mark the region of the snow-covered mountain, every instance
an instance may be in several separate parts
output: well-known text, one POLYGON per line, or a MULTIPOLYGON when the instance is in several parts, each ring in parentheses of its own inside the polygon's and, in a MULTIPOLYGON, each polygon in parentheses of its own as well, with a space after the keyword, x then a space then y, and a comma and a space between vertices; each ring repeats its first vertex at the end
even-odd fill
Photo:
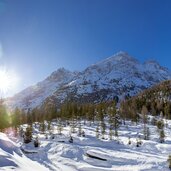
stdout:
POLYGON ((16 107, 16 106, 27 109, 28 108, 33 108, 41 105, 46 102, 53 102, 57 105, 69 100, 73 101, 82 102, 99 102, 109 100, 114 98, 117 96, 121 98, 128 94, 133 95, 162 81, 171 79, 171 72, 166 68, 161 66, 155 61, 148 61, 141 63, 137 60, 124 52, 120 52, 106 59, 88 67, 84 71, 80 72, 71 72, 63 68, 59 69, 51 74, 51 75, 41 82, 24 90, 13 97, 8 99, 6 103, 11 107, 16 107))

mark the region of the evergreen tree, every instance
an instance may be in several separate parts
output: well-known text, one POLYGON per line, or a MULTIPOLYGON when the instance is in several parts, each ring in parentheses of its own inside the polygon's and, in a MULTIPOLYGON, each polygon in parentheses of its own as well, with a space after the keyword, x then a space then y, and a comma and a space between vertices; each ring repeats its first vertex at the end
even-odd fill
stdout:
POLYGON ((82 130, 81 123, 79 123, 78 132, 78 136, 81 136, 82 134, 82 130))
POLYGON ((144 130, 144 140, 149 140, 150 138, 150 132, 149 127, 145 127, 144 130))
POLYGON ((119 119, 119 115, 116 114, 114 118, 114 128, 115 132, 114 134, 117 138, 118 136, 118 129, 120 124, 119 119))
POLYGON ((108 110, 109 114, 109 122, 110 126, 109 129, 110 127, 109 133, 111 134, 110 137, 113 138, 111 137, 113 134, 113 129, 114 131, 114 136, 117 137, 118 137, 118 129, 120 125, 120 123, 119 119, 120 119, 118 114, 117 113, 116 108, 116 104, 114 103, 113 102, 112 107, 109 107, 109 112, 108 110))
POLYGON ((114 135, 112 127, 110 125, 109 130, 109 139, 112 140, 113 138, 113 133, 114 135))
POLYGON ((170 170, 171 168, 171 155, 169 155, 168 158, 167 163, 168 161, 169 167, 170 170))
POLYGON ((147 134, 148 132, 146 124, 147 124, 147 115, 148 111, 146 106, 143 106, 141 111, 142 115, 142 116, 144 127, 143 126, 144 139, 146 140, 148 139, 147 135, 148 136, 147 134))
POLYGON ((165 134, 164 130, 162 130, 164 129, 160 130, 160 143, 163 143, 164 142, 165 134))
POLYGON ((169 103, 166 103, 165 107, 164 108, 165 117, 170 120, 171 118, 170 113, 171 115, 171 108, 169 103))
POLYGON ((41 123, 40 122, 39 132, 40 130, 43 134, 45 131, 45 125, 44 121, 41 123))
POLYGON ((20 112, 19 108, 15 108, 14 112, 12 116, 12 124, 13 126, 18 127, 21 123, 21 110, 20 112))
POLYGON ((154 116, 151 121, 151 124, 155 126, 157 124, 157 120, 154 116))
POLYGON ((22 137, 23 137, 24 133, 24 131, 22 127, 20 125, 19 132, 19 136, 22 137))
POLYGON ((39 116, 39 110, 36 108, 34 108, 30 113, 30 114, 32 118, 33 123, 34 122, 38 122, 39 121, 38 117, 39 118, 38 114, 39 116))
POLYGON ((47 130, 50 131, 51 127, 51 123, 52 122, 48 121, 47 130))
POLYGON ((31 126, 27 126, 26 130, 24 134, 24 143, 28 143, 31 142, 32 138, 32 130, 31 126))
POLYGON ((106 124, 103 122, 101 122, 101 132, 102 138, 103 140, 106 132, 106 124))
POLYGON ((156 116, 156 111, 155 102, 151 102, 151 114, 154 116, 156 116))
POLYGON ((126 104, 126 101, 122 101, 120 105, 120 110, 119 108, 120 115, 123 120, 124 126, 126 123, 126 119, 127 119, 129 115, 128 114, 128 110, 129 106, 127 102, 126 104))
POLYGON ((89 104, 87 107, 87 117, 86 115, 88 122, 89 120, 89 124, 91 127, 91 122, 94 122, 94 116, 95 110, 94 105, 89 104))
POLYGON ((131 141, 129 136, 128 141, 128 145, 131 145, 131 141))
POLYGON ((62 133, 63 128, 61 123, 59 123, 57 127, 58 134, 61 135, 62 133))
POLYGON ((157 128, 159 135, 159 139, 162 144, 164 141, 165 136, 164 129, 164 124, 163 120, 159 120, 157 123, 157 128))
POLYGON ((99 138, 99 134, 100 136, 99 131, 99 126, 97 126, 96 129, 96 138, 99 138))
POLYGON ((0 131, 4 131, 2 130, 8 127, 9 127, 10 123, 9 124, 10 118, 10 117, 7 112, 5 105, 3 104, 3 100, 0 100, 0 131))
POLYGON ((34 145, 35 147, 39 147, 40 142, 39 141, 38 137, 36 137, 34 141, 34 145))
POLYGON ((135 99, 134 100, 133 98, 132 103, 130 106, 132 106, 128 109, 130 109, 131 116, 131 120, 136 123, 136 126, 139 120, 139 117, 137 109, 137 103, 135 99))
POLYGON ((69 141, 71 143, 73 143, 73 139, 71 135, 69 141))
POLYGON ((33 119, 31 114, 30 109, 27 111, 27 123, 31 125, 33 123, 33 119))
POLYGON ((140 146, 142 143, 140 136, 136 139, 136 146, 139 147, 140 147, 140 146))

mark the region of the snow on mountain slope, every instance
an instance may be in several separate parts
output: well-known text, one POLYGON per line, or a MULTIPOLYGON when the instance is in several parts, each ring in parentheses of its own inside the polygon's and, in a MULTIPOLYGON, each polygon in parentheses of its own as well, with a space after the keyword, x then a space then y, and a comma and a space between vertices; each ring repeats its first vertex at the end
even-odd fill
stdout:
POLYGON ((16 106, 24 108, 24 107, 29 106, 33 108, 42 103, 48 96, 52 95, 54 91, 55 91, 60 87, 65 84, 69 82, 74 78, 75 74, 69 71, 64 69, 65 68, 61 68, 59 69, 51 74, 51 75, 41 82, 40 82, 33 86, 29 87, 17 94, 13 97, 8 99, 7 102, 12 108, 16 107, 16 106))
POLYGON ((146 61, 145 63, 141 63, 126 53, 124 52, 120 52, 106 59, 88 67, 83 72, 73 73, 64 69, 60 69, 51 74, 48 78, 41 82, 19 93, 12 98, 8 99, 7 104, 12 107, 18 106, 24 108, 32 108, 43 104, 44 101, 53 101, 58 105, 66 100, 69 100, 81 102, 98 102, 112 99, 116 96, 122 97, 129 93, 131 95, 135 95, 135 94, 160 82, 166 80, 171 79, 171 73, 168 69, 161 66, 155 61, 146 61))

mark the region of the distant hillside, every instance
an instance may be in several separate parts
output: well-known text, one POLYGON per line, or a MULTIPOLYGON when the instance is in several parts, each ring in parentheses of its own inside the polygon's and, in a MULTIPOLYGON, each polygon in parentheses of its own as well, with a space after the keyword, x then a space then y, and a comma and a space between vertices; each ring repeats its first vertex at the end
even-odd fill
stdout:
POLYGON ((163 82, 156 85, 146 90, 131 98, 126 100, 121 103, 121 110, 125 110, 123 111, 127 113, 127 115, 131 115, 131 113, 142 113, 142 108, 145 107, 150 114, 155 115, 161 115, 166 118, 169 119, 171 119, 171 80, 166 80, 168 81, 163 81, 163 82))

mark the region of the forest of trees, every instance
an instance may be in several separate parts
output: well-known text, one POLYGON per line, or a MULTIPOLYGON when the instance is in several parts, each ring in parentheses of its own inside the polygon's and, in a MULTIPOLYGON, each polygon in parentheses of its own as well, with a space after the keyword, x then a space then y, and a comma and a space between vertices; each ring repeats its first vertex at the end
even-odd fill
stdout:
MULTIPOLYGON (((170 85, 170 82, 165 82, 160 85, 145 91, 134 97, 127 96, 124 100, 118 103, 118 99, 112 101, 104 102, 97 104, 79 104, 72 102, 67 102, 63 104, 59 107, 53 103, 48 103, 43 104, 40 108, 35 108, 31 110, 26 111, 22 109, 16 108, 12 111, 9 111, 3 103, 3 100, 0 101, 0 129, 2 132, 5 128, 12 127, 18 128, 21 125, 26 123, 30 125, 35 122, 44 123, 45 120, 50 122, 54 119, 60 123, 58 127, 58 131, 61 132, 63 123, 64 124, 70 123, 73 132, 76 125, 81 131, 81 121, 91 126, 92 123, 96 124, 96 135, 98 138, 100 134, 103 139, 106 132, 106 128, 108 125, 109 135, 111 140, 113 136, 118 137, 118 129, 121 123, 125 124, 125 120, 130 120, 135 123, 141 122, 143 125, 144 139, 149 139, 149 129, 147 125, 148 115, 150 114, 155 117, 160 116, 161 120, 163 118, 171 119, 171 112, 170 91, 170 87, 168 89, 168 84, 170 85)), ((154 120, 152 124, 156 125, 158 129, 159 135, 162 142, 162 136, 164 139, 164 133, 162 125, 162 120, 159 122, 154 120)))
POLYGON ((46 119, 46 121, 52 121, 54 118, 62 124, 65 123, 69 123, 72 125, 77 124, 78 126, 81 121, 82 121, 86 122, 90 124, 95 123, 97 124, 100 130, 102 130, 102 134, 104 134, 106 125, 105 124, 105 119, 108 118, 107 122, 108 121, 110 125, 111 133, 114 128, 115 135, 116 133, 117 135, 117 129, 118 125, 117 120, 119 123, 119 120, 118 113, 116 109, 116 105, 115 101, 106 103, 94 104, 83 104, 79 105, 75 103, 69 102, 65 104, 64 104, 59 108, 58 108, 54 105, 48 105, 50 104, 45 105, 41 108, 36 108, 32 110, 26 110, 28 111, 21 110, 18 108, 14 108, 16 109, 12 111, 8 111, 4 104, 3 106, 3 101, 1 101, 0 106, 0 131, 4 131, 2 130, 8 127, 13 127, 17 128, 22 124, 28 123, 26 124, 32 125, 32 123, 37 122, 43 123, 46 119))

